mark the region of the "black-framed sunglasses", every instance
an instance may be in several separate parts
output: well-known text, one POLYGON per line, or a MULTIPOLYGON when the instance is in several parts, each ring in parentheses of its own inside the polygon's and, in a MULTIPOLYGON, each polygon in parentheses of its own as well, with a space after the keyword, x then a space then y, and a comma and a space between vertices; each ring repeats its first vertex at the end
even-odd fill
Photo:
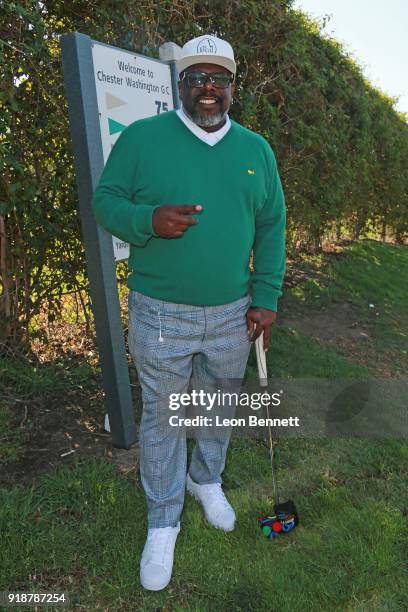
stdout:
POLYGON ((194 72, 185 72, 182 77, 181 80, 186 82, 188 87, 203 87, 208 79, 214 87, 219 88, 226 89, 230 84, 234 82, 234 75, 228 75, 224 73, 216 73, 194 72))

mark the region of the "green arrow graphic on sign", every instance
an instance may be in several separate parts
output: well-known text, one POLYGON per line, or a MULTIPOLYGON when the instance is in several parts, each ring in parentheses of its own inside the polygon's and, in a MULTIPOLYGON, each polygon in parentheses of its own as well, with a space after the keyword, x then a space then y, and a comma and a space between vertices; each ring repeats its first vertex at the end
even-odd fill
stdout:
POLYGON ((127 126, 110 118, 108 118, 109 132, 110 135, 123 131, 126 127, 127 126))

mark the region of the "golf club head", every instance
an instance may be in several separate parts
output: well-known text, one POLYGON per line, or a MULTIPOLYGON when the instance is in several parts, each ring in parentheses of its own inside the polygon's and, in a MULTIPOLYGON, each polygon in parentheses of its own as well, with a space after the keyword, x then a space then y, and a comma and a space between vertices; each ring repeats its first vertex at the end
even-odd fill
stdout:
POLYGON ((279 520, 287 520, 289 516, 294 518, 295 525, 293 526, 297 526, 298 522, 299 522, 297 510, 295 504, 291 499, 287 501, 279 504, 275 504, 273 508, 275 513, 279 520))
POLYGON ((275 515, 263 517, 257 519, 263 534, 269 539, 274 539, 283 533, 287 533, 295 528, 299 523, 298 515, 295 504, 291 499, 286 502, 274 505, 274 509, 275 515))

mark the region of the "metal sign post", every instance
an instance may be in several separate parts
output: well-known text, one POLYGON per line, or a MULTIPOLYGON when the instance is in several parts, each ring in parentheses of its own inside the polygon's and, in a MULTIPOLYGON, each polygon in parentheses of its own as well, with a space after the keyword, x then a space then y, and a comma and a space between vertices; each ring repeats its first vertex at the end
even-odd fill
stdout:
POLYGON ((168 42, 163 52, 167 61, 156 60, 94 41, 89 37, 80 33, 71 33, 62 37, 62 55, 66 96, 68 101, 71 135, 76 167, 80 212, 86 255, 87 270, 104 386, 106 406, 114 446, 128 449, 137 438, 118 294, 115 261, 128 257, 128 245, 108 233, 96 224, 91 207, 92 196, 112 146, 122 130, 129 124, 138 119, 169 110, 178 105, 175 63, 178 46, 168 42))

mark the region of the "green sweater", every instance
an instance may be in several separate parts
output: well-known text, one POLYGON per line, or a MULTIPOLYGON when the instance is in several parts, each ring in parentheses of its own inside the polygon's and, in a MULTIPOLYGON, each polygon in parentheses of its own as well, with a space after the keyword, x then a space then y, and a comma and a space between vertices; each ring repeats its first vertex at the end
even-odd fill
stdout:
POLYGON ((262 137, 233 121, 228 133, 214 146, 204 143, 187 128, 175 112, 171 111, 151 118, 136 121, 125 129, 113 147, 93 198, 93 207, 97 222, 116 237, 130 243, 128 287, 151 297, 171 302, 194 305, 218 305, 231 302, 252 293, 252 305, 276 310, 285 268, 285 211, 284 198, 274 155, 269 145, 262 137), (199 224, 190 227, 181 238, 168 239, 157 236, 152 227, 152 215, 155 208, 164 204, 183 205, 201 204, 204 210, 195 214, 199 224), (253 249, 253 272, 249 271, 250 250, 253 249))

